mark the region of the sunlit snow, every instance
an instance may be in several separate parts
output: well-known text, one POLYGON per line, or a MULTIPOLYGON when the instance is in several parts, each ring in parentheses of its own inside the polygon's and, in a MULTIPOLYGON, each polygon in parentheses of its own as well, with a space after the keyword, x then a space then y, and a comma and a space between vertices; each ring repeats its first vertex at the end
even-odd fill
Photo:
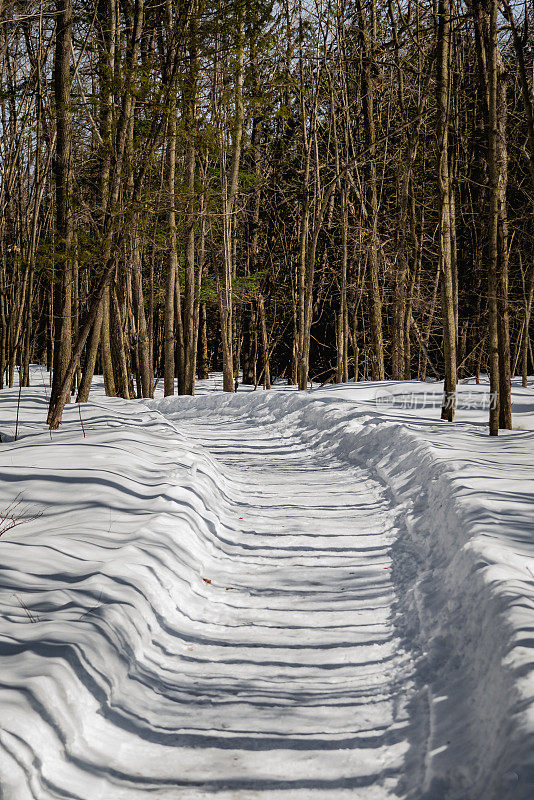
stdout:
POLYGON ((440 422, 441 383, 352 383, 300 393, 290 387, 222 394, 220 375, 199 383, 197 397, 163 397, 159 386, 154 401, 107 399, 97 378, 89 405, 66 407, 63 426, 50 434, 45 425, 48 375, 33 367, 31 388, 23 390, 17 419, 18 389, 0 391, 0 504, 19 524, 0 535, 0 797, 4 800, 99 800, 285 799, 526 800, 534 794, 534 380, 525 388, 514 382, 514 430, 492 439, 487 435, 487 383, 460 385, 457 423, 440 422))

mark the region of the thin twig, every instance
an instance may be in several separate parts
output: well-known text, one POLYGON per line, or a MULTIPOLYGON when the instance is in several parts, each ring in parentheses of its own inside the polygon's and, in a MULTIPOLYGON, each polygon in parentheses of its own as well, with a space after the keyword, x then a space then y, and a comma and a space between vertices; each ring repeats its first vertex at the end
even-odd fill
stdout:
POLYGON ((30 622, 35 623, 40 621, 39 617, 34 615, 30 610, 22 599, 17 593, 13 593, 13 595, 18 601, 20 605, 24 610, 30 622))
POLYGON ((81 412, 81 405, 82 404, 78 403, 79 415, 80 422, 83 434, 84 439, 86 436, 84 427, 81 412))
POLYGON ((24 515, 28 507, 21 507, 22 499, 22 493, 19 493, 6 508, 0 511, 0 537, 5 533, 24 523, 33 521, 41 517, 44 512, 41 511, 30 517, 24 515), (17 515, 14 513, 18 509, 17 515))

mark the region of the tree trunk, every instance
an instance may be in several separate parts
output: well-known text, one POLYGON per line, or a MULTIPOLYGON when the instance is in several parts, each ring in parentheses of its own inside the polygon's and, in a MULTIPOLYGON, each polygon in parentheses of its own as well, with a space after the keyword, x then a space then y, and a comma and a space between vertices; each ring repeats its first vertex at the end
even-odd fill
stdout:
MULTIPOLYGON (((376 138, 375 127, 373 61, 373 39, 370 33, 362 0, 357 0, 357 5, 363 54, 362 63, 362 97, 368 157, 367 207, 371 228, 368 256, 369 260, 371 337, 373 350, 372 371, 374 380, 384 380, 385 374, 382 317, 382 305, 379 275, 378 207, 377 175, 376 170, 376 138)), ((372 16, 376 14, 374 0, 372 0, 372 16)))
POLYGON ((507 206, 508 158, 506 138, 507 105, 506 92, 506 77, 504 65, 497 48, 497 110, 496 153, 498 177, 498 231, 497 314, 499 350, 499 428, 512 430, 511 382, 511 358, 509 321, 510 317, 508 293, 509 256, 507 206))
POLYGON ((534 267, 530 267, 528 275, 528 281, 525 293, 525 309, 524 326, 521 358, 522 370, 522 386, 527 388, 528 382, 528 361, 530 338, 530 322, 532 310, 534 294, 534 267))
POLYGON ((189 54, 188 73, 185 80, 184 99, 185 133, 186 137, 185 150, 185 184, 186 194, 185 235, 185 267, 184 300, 182 308, 183 318, 184 352, 184 383, 178 390, 183 394, 194 395, 197 350, 198 306, 195 302, 196 284, 196 258, 195 245, 196 199, 195 183, 196 167, 196 144, 195 146, 198 61, 197 50, 197 18, 198 9, 195 1, 191 6, 188 34, 189 54))
POLYGON ((498 302, 499 222, 500 202, 498 144, 498 58, 497 25, 498 0, 491 0, 488 16, 488 37, 486 44, 488 79, 488 168, 490 185, 489 224, 489 260, 488 271, 489 335, 488 339, 490 372, 490 387, 491 397, 489 426, 491 436, 498 436, 500 413, 499 348, 498 315, 498 302))
POLYGON ((206 305, 203 301, 200 305, 200 338, 198 368, 198 379, 205 380, 209 378, 209 363, 208 352, 207 329, 207 318, 206 305))
POLYGON ((232 161, 229 180, 228 182, 223 163, 223 194, 224 264, 223 280, 219 284, 219 303, 223 359, 223 391, 234 392, 234 352, 233 339, 234 331, 233 308, 233 287, 236 234, 235 205, 238 187, 244 120, 243 94, 244 74, 244 55, 245 33, 244 0, 238 0, 236 25, 237 31, 235 94, 235 115, 232 140, 232 161))
MULTIPOLYGON (((56 0, 56 37, 54 71, 54 94, 56 125, 56 152, 54 163, 58 265, 60 272, 60 282, 55 311, 56 315, 56 340, 54 354, 54 372, 51 396, 51 404, 59 400, 60 389, 71 357, 72 341, 72 264, 71 257, 72 227, 70 200, 70 184, 71 124, 70 97, 71 84, 70 69, 73 17, 72 0, 56 0)), ((64 401, 67 402, 69 395, 67 394, 64 401)))
POLYGON ((438 65, 437 88, 438 123, 437 137, 438 143, 438 177, 440 204, 440 250, 443 339, 445 371, 443 402, 441 414, 442 419, 453 421, 456 401, 457 367, 456 345, 457 339, 454 294, 453 259, 453 236, 451 228, 451 189, 449 155, 449 137, 450 73, 451 39, 451 21, 449 0, 439 0, 438 13, 438 65))
POLYGON ((167 221, 169 239, 168 243, 165 292, 164 319, 164 396, 174 395, 175 367, 175 334, 174 330, 175 312, 175 285, 177 278, 177 241, 175 207, 175 170, 176 148, 176 122, 174 102, 170 108, 167 132, 167 157, 166 161, 167 181, 167 202, 168 206, 167 221))

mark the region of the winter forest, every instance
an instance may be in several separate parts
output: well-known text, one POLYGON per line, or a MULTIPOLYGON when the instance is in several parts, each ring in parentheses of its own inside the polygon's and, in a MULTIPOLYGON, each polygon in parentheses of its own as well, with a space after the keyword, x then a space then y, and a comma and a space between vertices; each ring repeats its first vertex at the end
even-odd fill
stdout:
POLYGON ((532 10, 528 4, 475 0, 471 3, 321 0, 290 2, 231 0, 120 0, 36 2, 3 0, 0 6, 1 111, 0 266, 0 380, 10 387, 17 367, 28 384, 30 362, 46 364, 53 374, 49 424, 56 428, 69 395, 86 401, 94 372, 103 373, 108 396, 151 397, 158 380, 168 393, 193 394, 195 376, 222 369, 225 390, 232 391, 240 369, 243 383, 269 387, 274 376, 300 386, 350 379, 446 378, 443 417, 453 419, 456 378, 488 372, 497 394, 491 429, 510 428, 510 374, 526 374, 533 362, 529 326, 533 296, 534 112, 532 88, 532 10))
POLYGON ((0 0, 0 800, 533 800, 534 792, 534 0, 0 0))

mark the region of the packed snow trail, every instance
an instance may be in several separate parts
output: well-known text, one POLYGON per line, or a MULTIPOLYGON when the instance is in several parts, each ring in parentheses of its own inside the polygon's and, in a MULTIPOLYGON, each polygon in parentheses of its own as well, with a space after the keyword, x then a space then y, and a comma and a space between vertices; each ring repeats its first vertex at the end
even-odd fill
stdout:
MULTIPOLYGON (((333 453, 309 443, 275 419, 262 421, 180 405, 167 415, 120 401, 105 401, 104 405, 84 407, 84 440, 73 408, 67 410, 63 428, 49 441, 38 433, 11 444, 1 479, 16 482, 26 499, 46 510, 35 534, 2 539, 1 594, 3 620, 0 644, 0 783, 2 800, 142 800, 192 800, 215 794, 222 800, 323 798, 377 800, 405 795, 409 746, 407 708, 412 666, 393 624, 390 545, 395 541, 397 512, 384 489, 366 470, 337 460, 333 453)), ((420 765, 414 760, 412 780, 420 765)))
POLYGON ((260 425, 211 412, 193 418, 175 414, 181 430, 215 456, 232 488, 232 500, 224 510, 226 532, 219 555, 207 577, 225 642, 224 659, 215 665, 209 648, 204 649, 199 667, 213 704, 205 716, 207 729, 219 731, 233 751, 232 776, 210 774, 205 787, 242 789, 246 798, 267 792, 269 796, 396 798, 407 752, 405 695, 410 665, 391 621, 395 596, 391 578, 390 547, 396 536, 396 515, 382 486, 365 470, 342 463, 332 455, 305 445, 296 433, 288 434, 275 422, 260 425))

